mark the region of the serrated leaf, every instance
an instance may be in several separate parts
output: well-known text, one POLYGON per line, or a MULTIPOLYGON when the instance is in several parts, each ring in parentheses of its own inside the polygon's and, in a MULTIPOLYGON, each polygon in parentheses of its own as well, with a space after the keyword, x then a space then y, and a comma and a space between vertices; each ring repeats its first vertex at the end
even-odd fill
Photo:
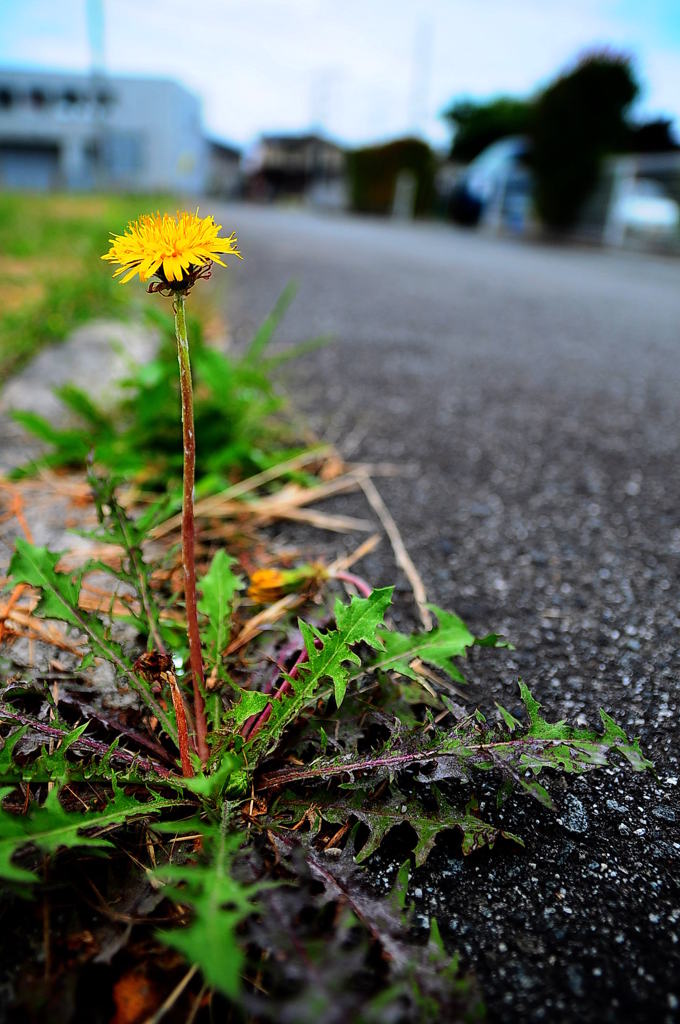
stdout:
POLYGON ((418 678, 418 674, 411 664, 416 657, 443 671, 451 678, 459 682, 465 682, 464 677, 452 659, 464 656, 468 648, 475 644, 475 637, 459 617, 443 610, 434 605, 429 605, 436 615, 439 625, 431 631, 407 635, 394 631, 380 630, 380 636, 384 646, 384 652, 373 662, 372 667, 395 671, 414 680, 418 678))
POLYGON ((14 749, 19 742, 29 729, 29 725, 23 725, 5 738, 0 753, 0 779, 4 779, 14 771, 14 749))
POLYGON ((228 715, 228 721, 231 728, 237 730, 252 716, 260 713, 272 700, 271 694, 267 694, 257 691, 253 691, 239 690, 240 696, 240 701, 230 709, 228 715))
POLYGON ((344 604, 338 597, 335 602, 334 613, 338 630, 343 636, 344 642, 349 645, 364 642, 377 649, 382 649, 382 643, 377 631, 382 625, 387 608, 391 605, 394 586, 374 589, 368 598, 353 597, 349 604, 344 604))
POLYGON ((604 710, 600 708, 600 716, 605 729, 603 740, 613 748, 618 750, 629 762, 635 771, 641 771, 654 768, 653 762, 646 758, 641 751, 639 738, 630 741, 625 733, 604 710))
POLYGON ((465 857, 480 849, 487 848, 492 849, 499 838, 503 838, 525 847, 523 839, 516 834, 492 825, 479 818, 477 800, 473 797, 466 806, 464 819, 460 826, 462 833, 462 852, 465 857))
POLYGON ((374 648, 381 648, 381 640, 377 632, 392 597, 393 587, 375 589, 368 598, 353 597, 348 606, 336 601, 335 612, 337 629, 323 632, 300 620, 299 626, 304 642, 308 660, 300 666, 297 678, 289 677, 290 692, 271 702, 271 716, 250 745, 249 763, 255 763, 275 749, 284 731, 314 699, 321 684, 326 680, 332 681, 337 706, 341 704, 345 694, 349 676, 348 665, 361 665, 360 657, 350 648, 361 641, 374 648))
POLYGON ((31 844, 44 852, 53 853, 64 847, 84 847, 93 848, 110 847, 112 843, 99 837, 83 834, 84 829, 105 829, 110 826, 123 824, 132 818, 156 813, 168 807, 180 805, 185 801, 153 795, 148 802, 139 801, 135 798, 126 796, 122 790, 116 790, 113 798, 103 810, 80 813, 67 812, 60 803, 57 790, 53 789, 47 796, 45 803, 27 815, 18 815, 0 809, 0 877, 13 881, 24 882, 35 882, 37 877, 34 872, 14 864, 12 859, 15 854, 31 844))
MULTIPOLYGON (((241 884, 232 874, 233 860, 244 840, 243 835, 227 834, 220 826, 194 821, 175 824, 175 834, 190 834, 201 831, 204 856, 203 862, 165 865, 156 872, 159 878, 172 884, 166 893, 171 899, 191 907, 193 914, 192 923, 180 930, 168 930, 157 933, 161 940, 187 957, 189 961, 199 966, 207 983, 233 999, 238 995, 244 955, 238 941, 236 930, 239 924, 257 909, 253 899, 262 886, 241 884)), ((166 823, 164 831, 172 830, 172 823, 166 823)))
POLYGON ((230 634, 230 622, 234 596, 244 585, 243 580, 233 572, 231 566, 237 561, 221 548, 213 558, 208 573, 199 580, 198 588, 202 595, 198 603, 198 610, 205 618, 202 627, 201 634, 206 660, 210 667, 220 664, 222 653, 228 645, 230 634))
POLYGON ((546 768, 567 773, 579 774, 607 764, 612 754, 621 753, 639 772, 652 765, 642 754, 637 740, 630 741, 622 730, 606 716, 604 734, 570 726, 562 722, 548 723, 538 715, 538 703, 523 685, 522 695, 530 717, 529 726, 514 727, 517 720, 512 719, 513 729, 487 726, 484 717, 473 716, 456 724, 452 729, 423 733, 420 737, 393 735, 381 749, 367 756, 343 755, 331 760, 320 759, 307 766, 291 766, 260 776, 259 789, 266 790, 318 778, 370 776, 375 780, 393 777, 397 772, 416 766, 421 768, 420 781, 433 782, 452 777, 467 779, 472 769, 486 771, 497 769, 505 777, 550 808, 553 803, 544 787, 533 778, 546 768))
POLYGON ((361 664, 360 659, 348 648, 362 641, 375 649, 381 649, 383 645, 377 631, 382 624, 387 609, 391 603, 393 587, 374 589, 369 598, 353 597, 349 604, 345 604, 338 598, 335 603, 334 611, 337 629, 324 635, 301 622, 301 626, 309 660, 301 672, 302 677, 315 675, 320 681, 327 677, 333 681, 336 704, 339 708, 345 695, 349 674, 346 663, 361 664))
POLYGON ((125 657, 119 644, 112 640, 100 618, 80 609, 78 605, 81 575, 76 581, 67 573, 60 572, 55 568, 61 556, 59 552, 52 552, 45 547, 34 545, 22 538, 17 538, 9 569, 9 576, 13 583, 23 582, 40 589, 41 599, 34 613, 40 616, 59 620, 78 627, 86 634, 95 654, 110 662, 118 670, 152 710, 170 736, 177 740, 177 731, 172 720, 153 697, 150 687, 142 677, 135 674, 125 657))
MULTIPOLYGON (((445 953, 437 927, 431 930, 427 946, 416 946, 408 939, 409 921, 404 911, 401 893, 395 893, 391 899, 380 900, 364 891, 354 865, 343 857, 332 860, 323 857, 307 845, 304 854, 312 874, 322 885, 326 899, 339 901, 351 910, 355 919, 363 923, 382 952, 388 974, 386 987, 368 1002, 364 997, 358 1016, 350 1014, 338 1018, 377 1021, 408 1020, 426 1023, 482 1020, 478 1000, 470 980, 460 976, 458 959, 445 953)), ((276 849, 289 860, 297 848, 294 841, 279 838, 276 849)), ((408 881, 406 873, 400 870, 400 885, 405 886, 408 881)), ((314 1016, 313 1012, 304 1019, 327 1019, 323 1014, 314 1016)), ((337 999, 330 1004, 337 1010, 337 999)))
POLYGON ((569 729, 564 719, 553 723, 547 722, 539 713, 541 705, 533 696, 524 682, 520 679, 519 684, 521 698, 529 718, 529 726, 528 735, 545 739, 558 738, 564 738, 569 729))
POLYGON ((388 800, 373 803, 362 790, 349 799, 319 804, 319 811, 326 820, 334 824, 344 824, 351 814, 369 828, 369 836, 354 859, 359 863, 367 860, 379 847, 392 828, 406 823, 416 832, 417 840, 414 850, 415 866, 420 867, 426 860, 434 845, 437 838, 442 831, 454 829, 462 833, 462 853, 467 855, 484 847, 493 848, 498 838, 502 836, 523 845, 522 840, 516 836, 481 820, 476 814, 477 806, 472 800, 464 810, 456 809, 435 789, 438 807, 434 812, 426 811, 418 800, 395 791, 388 800))
POLYGON ((327 678, 333 682, 336 704, 340 706, 345 694, 349 677, 349 664, 361 665, 359 657, 350 649, 339 631, 333 631, 325 634, 301 621, 299 625, 308 655, 308 661, 299 672, 301 683, 293 687, 296 691, 312 680, 315 684, 327 678))

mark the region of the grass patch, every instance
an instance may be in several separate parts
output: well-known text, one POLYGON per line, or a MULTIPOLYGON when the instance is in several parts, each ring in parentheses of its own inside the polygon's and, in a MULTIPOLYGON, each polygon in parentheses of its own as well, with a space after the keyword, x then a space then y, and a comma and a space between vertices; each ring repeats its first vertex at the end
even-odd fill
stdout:
POLYGON ((111 230, 123 230, 128 221, 143 210, 168 207, 168 197, 161 197, 0 194, 0 272, 4 286, 4 300, 0 320, 0 375, 4 378, 19 368, 45 344, 61 340, 78 325, 95 317, 125 317, 141 309, 145 294, 139 290, 122 288, 111 276, 111 268, 98 259, 106 249, 111 230))

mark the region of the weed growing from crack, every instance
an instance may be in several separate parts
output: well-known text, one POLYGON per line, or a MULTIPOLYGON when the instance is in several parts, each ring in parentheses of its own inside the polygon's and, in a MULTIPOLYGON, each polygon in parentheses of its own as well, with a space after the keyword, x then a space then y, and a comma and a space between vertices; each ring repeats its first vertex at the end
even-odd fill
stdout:
POLYGON ((194 437, 184 296, 208 262, 178 264, 143 264, 147 278, 164 268, 153 290, 174 292, 184 420, 183 560, 185 603, 180 609, 161 554, 148 543, 169 510, 150 485, 142 514, 132 515, 119 499, 115 481, 101 464, 88 473, 99 521, 93 537, 119 550, 117 562, 94 560, 74 571, 60 564, 60 554, 19 538, 10 567, 8 586, 36 594, 32 616, 56 621, 79 638, 79 673, 86 676, 95 661, 108 663, 119 686, 133 690, 138 700, 136 720, 126 727, 82 707, 75 724, 49 690, 14 681, 1 694, 0 717, 5 735, 0 757, 0 875, 7 884, 35 893, 41 854, 58 862, 100 851, 127 851, 142 822, 147 854, 144 870, 174 908, 156 941, 180 953, 191 966, 169 998, 171 1004, 190 992, 195 1013, 209 989, 213 1012, 248 1014, 251 1020, 338 1021, 474 1020, 480 1012, 478 992, 443 946, 435 921, 425 947, 408 943, 407 864, 390 899, 379 901, 365 891, 361 868, 394 828, 407 823, 414 833, 413 863, 420 867, 443 832, 459 833, 464 856, 501 842, 524 843, 499 820, 483 821, 472 787, 478 776, 495 779, 500 803, 514 789, 552 808, 545 778, 552 773, 583 774, 623 757, 636 772, 651 767, 638 746, 602 711, 599 731, 546 720, 525 683, 520 683, 521 717, 500 706, 494 721, 458 701, 466 656, 505 644, 495 633, 477 639, 457 616, 430 605, 433 627, 410 635, 389 627, 392 587, 375 588, 353 573, 319 565, 251 573, 249 593, 230 553, 213 546, 207 572, 196 571, 192 504, 194 437), (93 570, 113 574, 127 594, 99 611, 84 608, 84 581, 93 570), (283 625, 275 642, 264 640, 254 622, 283 625), (307 614, 295 621, 288 611, 293 602, 307 603, 307 614), (135 640, 120 641, 121 621, 133 627, 135 640), (337 595, 338 583, 357 592, 346 601, 337 595), (244 622, 253 601, 266 606, 244 622))

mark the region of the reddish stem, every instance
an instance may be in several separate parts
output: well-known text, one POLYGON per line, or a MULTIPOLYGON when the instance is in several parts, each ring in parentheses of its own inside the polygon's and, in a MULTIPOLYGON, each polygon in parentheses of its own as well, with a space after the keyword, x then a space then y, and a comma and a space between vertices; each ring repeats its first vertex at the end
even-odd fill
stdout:
MULTIPOLYGON (((303 648, 303 641, 302 636, 297 630, 292 640, 282 647, 276 660, 274 669, 265 682, 261 689, 261 693, 268 694, 272 692, 282 672, 286 672, 286 666, 291 657, 298 655, 303 648)), ((241 728, 241 735, 247 740, 251 729, 260 715, 256 714, 246 720, 241 728)))
POLYGON ((184 295, 179 292, 174 303, 182 408, 183 446, 183 497, 181 534, 186 614, 194 701, 195 737, 196 750, 202 763, 206 763, 209 756, 204 694, 204 676, 197 613, 195 562, 195 531, 193 501, 195 470, 195 443, 192 382, 185 313, 184 295))
MULTIPOLYGON (((178 777, 161 764, 119 747, 113 750, 108 743, 95 740, 82 735, 73 743, 102 756, 109 755, 112 759, 121 761, 145 771, 150 771, 167 778, 174 779, 178 777)), ((28 725, 38 732, 59 739, 63 739, 69 734, 66 730, 48 725, 30 716, 14 710, 3 704, 0 708, 0 719, 7 719, 28 725)))
POLYGON ((361 596, 367 598, 371 596, 373 589, 364 579, 352 573, 343 570, 339 570, 334 573, 334 578, 353 585, 361 596))
MULTIPOLYGON (((273 696, 273 700, 277 700, 290 690, 291 686, 290 681, 297 678, 299 667, 308 660, 308 654, 306 650, 303 650, 295 662, 289 673, 273 696)), ((244 732, 249 723, 245 723, 242 730, 242 735, 249 741, 253 739, 266 723, 271 715, 272 709, 272 705, 270 702, 255 718, 251 726, 247 732, 244 732)))
POLYGON ((189 754, 189 742, 186 713, 182 696, 174 672, 165 673, 170 688, 177 726, 181 765, 183 776, 187 778, 193 777, 194 773, 189 754))
MULTIPOLYGON (((274 701, 280 698, 291 689, 289 679, 297 678, 299 667, 308 660, 308 654, 304 647, 304 641, 301 633, 297 630, 292 639, 282 648, 276 661, 276 667, 262 688, 262 693, 271 693, 282 672, 286 672, 286 665, 293 655, 297 656, 286 679, 282 683, 273 696, 274 701)), ((268 704, 259 714, 252 716, 246 720, 241 728, 241 734, 245 740, 250 740, 259 732, 271 715, 272 705, 268 704)), ((318 628, 324 628, 328 623, 329 619, 324 619, 318 623, 318 628)), ((315 638, 315 646, 320 647, 320 641, 315 638)))

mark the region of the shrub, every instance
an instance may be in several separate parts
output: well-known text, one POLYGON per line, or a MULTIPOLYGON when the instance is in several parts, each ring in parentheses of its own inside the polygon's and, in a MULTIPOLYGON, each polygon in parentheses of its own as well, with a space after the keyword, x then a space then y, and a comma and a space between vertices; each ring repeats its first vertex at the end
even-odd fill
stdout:
POLYGON ((416 186, 414 208, 415 215, 420 216, 429 212, 432 206, 434 191, 434 155, 427 144, 415 138, 406 138, 378 146, 367 147, 351 152, 348 157, 348 168, 351 208, 356 212, 386 215, 392 210, 397 179, 402 172, 410 172, 415 176, 416 186))
POLYGON ((567 229, 575 223, 585 200, 596 185, 603 157, 620 147, 627 134, 625 112, 639 91, 628 58, 606 53, 589 55, 580 61, 574 70, 561 76, 540 95, 535 103, 531 129, 532 143, 532 163, 535 176, 534 198, 537 212, 546 226, 558 230, 567 229))

